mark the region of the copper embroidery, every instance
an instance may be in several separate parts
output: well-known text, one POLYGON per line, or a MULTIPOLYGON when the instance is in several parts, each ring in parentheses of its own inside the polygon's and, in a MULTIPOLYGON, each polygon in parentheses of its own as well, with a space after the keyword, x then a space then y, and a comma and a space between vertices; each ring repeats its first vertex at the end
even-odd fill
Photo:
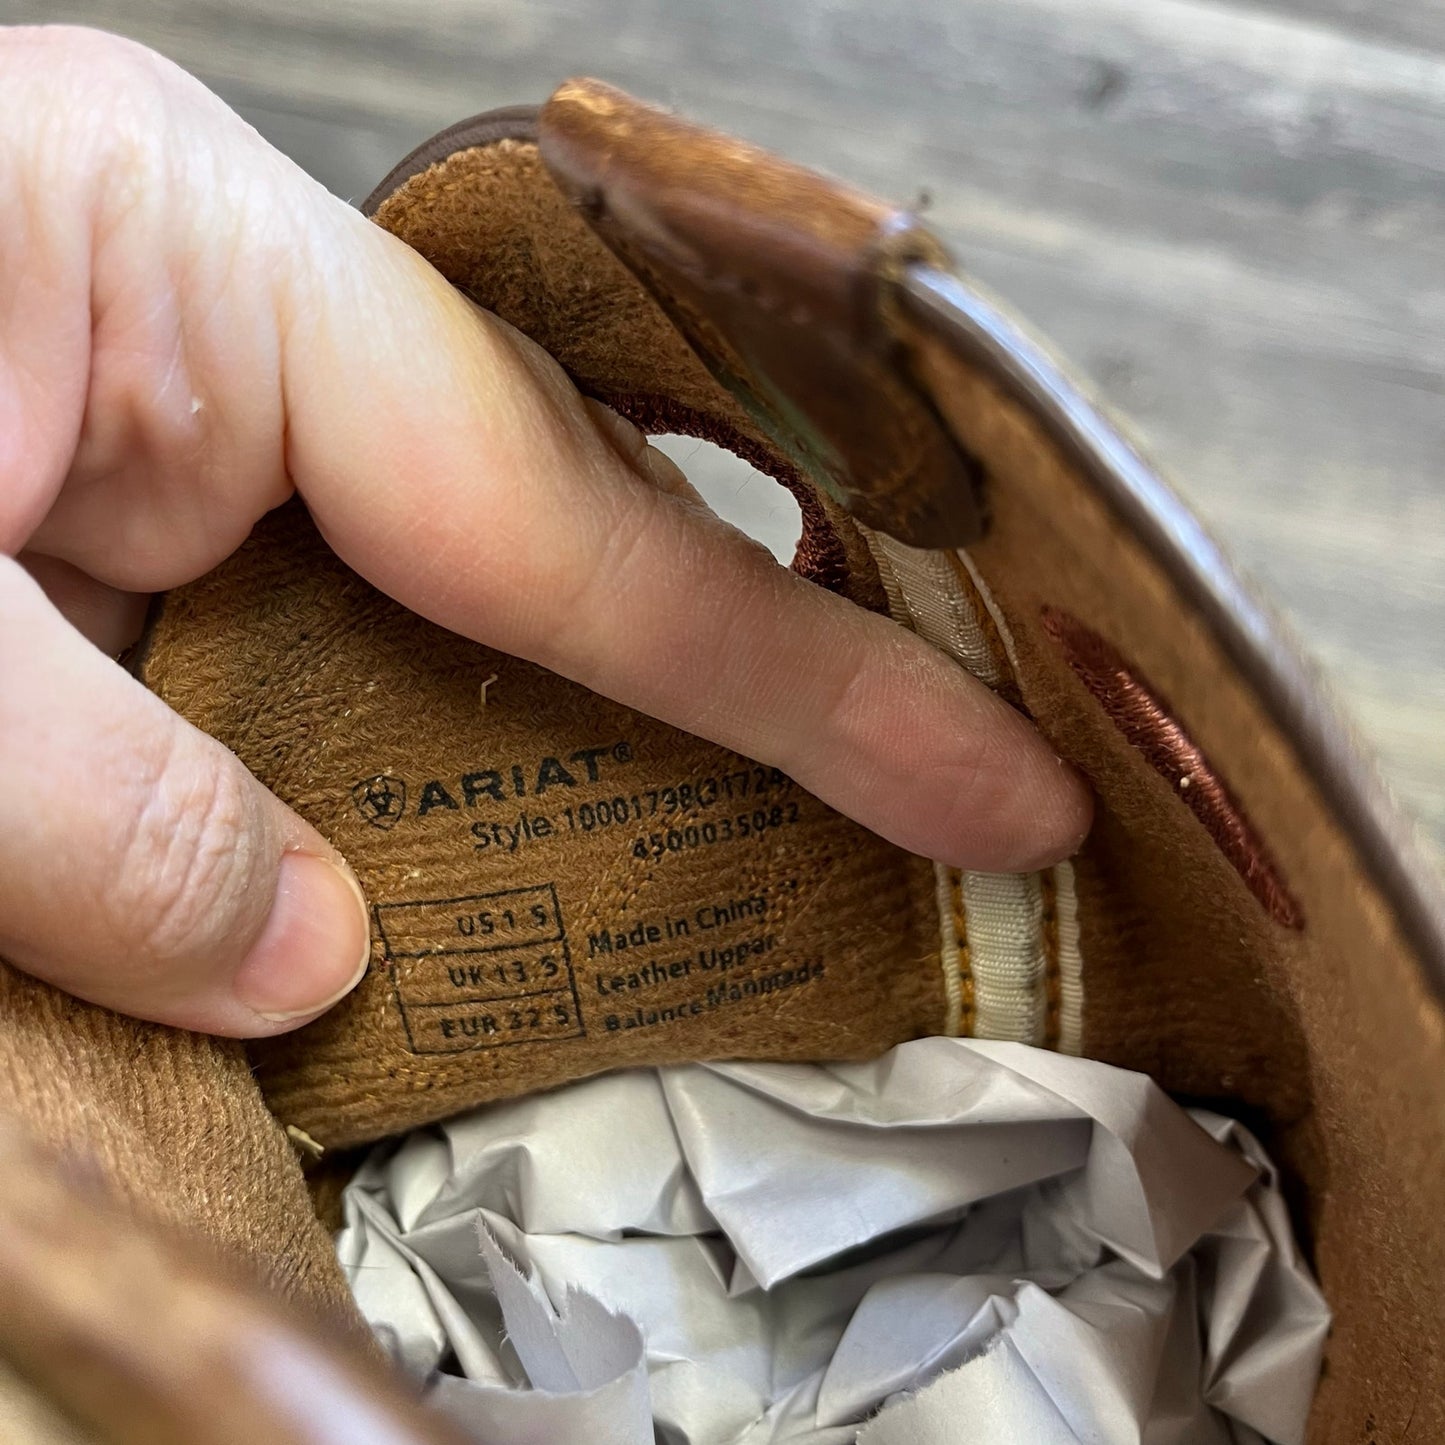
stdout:
POLYGON ((1110 643, 1075 618, 1057 608, 1043 608, 1042 623, 1072 669, 1126 739, 1175 790, 1272 918, 1295 930, 1304 926, 1303 912, 1283 880, 1264 843, 1205 755, 1152 689, 1110 643))

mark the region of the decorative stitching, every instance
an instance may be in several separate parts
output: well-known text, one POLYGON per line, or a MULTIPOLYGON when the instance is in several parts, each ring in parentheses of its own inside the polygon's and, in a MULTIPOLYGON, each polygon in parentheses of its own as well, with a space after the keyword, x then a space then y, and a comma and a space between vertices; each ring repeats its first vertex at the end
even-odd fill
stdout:
POLYGON ((975 1033, 977 1006, 972 954, 969 944, 968 920, 967 909, 963 892, 963 873, 952 869, 951 914, 954 930, 958 940, 958 975, 962 1004, 960 1028, 964 1036, 972 1037, 975 1033))
POLYGON ((725 449, 783 486, 798 502, 803 526, 792 566, 796 572, 828 590, 844 594, 849 577, 849 567, 844 545, 818 500, 816 490, 796 465, 774 450, 733 427, 726 418, 688 406, 669 397, 642 393, 611 393, 594 389, 591 394, 648 435, 677 434, 708 441, 725 449))
POLYGON ((1060 967, 1056 880, 1052 870, 1046 870, 1039 875, 1040 883, 1042 940, 1045 963, 1044 985, 1045 1003, 1044 1043, 1047 1048, 1057 1048, 1060 1031, 1060 967))
POLYGON ((1069 666, 1123 736, 1170 786, 1195 816, 1271 918, 1290 929, 1303 929, 1304 915, 1263 840, 1206 756, 1164 701, 1111 643, 1068 613, 1048 605, 1042 609, 1042 624, 1069 666))

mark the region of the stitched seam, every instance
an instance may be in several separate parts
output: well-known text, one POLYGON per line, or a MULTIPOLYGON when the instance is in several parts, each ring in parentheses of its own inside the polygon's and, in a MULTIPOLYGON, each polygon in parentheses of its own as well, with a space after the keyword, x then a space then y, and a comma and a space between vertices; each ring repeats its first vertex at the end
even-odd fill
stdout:
POLYGON ((1041 928, 1045 959, 1044 991, 1045 999, 1044 1046, 1057 1050, 1061 1027, 1060 1011, 1061 996, 1060 940, 1057 907, 1057 887, 1055 871, 1051 869, 1040 872, 1041 911, 1041 928))
POLYGON ((960 1034, 966 1037, 974 1037, 977 1013, 975 980, 973 970, 971 949, 968 940, 967 911, 963 893, 963 876, 961 870, 950 870, 951 896, 953 924, 958 941, 958 981, 961 999, 960 1034))

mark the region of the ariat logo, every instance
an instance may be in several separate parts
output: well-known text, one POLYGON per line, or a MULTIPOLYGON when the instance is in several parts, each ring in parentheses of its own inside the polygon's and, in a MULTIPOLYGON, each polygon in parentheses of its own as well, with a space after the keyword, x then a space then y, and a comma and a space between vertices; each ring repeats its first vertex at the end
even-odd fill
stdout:
MULTIPOLYGON (((579 749, 564 756, 545 756, 538 760, 480 769, 452 778, 426 780, 416 793, 416 816, 423 816, 435 810, 456 811, 528 797, 540 797, 556 789, 571 789, 602 781, 616 766, 630 763, 634 757, 630 743, 621 740, 613 744, 579 749)), ((409 794, 407 782, 394 774, 379 774, 356 783, 350 791, 354 805, 367 824, 382 830, 392 829, 406 812, 409 794)))
POLYGON ((405 810, 407 798, 407 790, 405 781, 393 775, 377 775, 357 783, 351 790, 354 804, 361 816, 374 827, 388 831, 399 821, 405 810))

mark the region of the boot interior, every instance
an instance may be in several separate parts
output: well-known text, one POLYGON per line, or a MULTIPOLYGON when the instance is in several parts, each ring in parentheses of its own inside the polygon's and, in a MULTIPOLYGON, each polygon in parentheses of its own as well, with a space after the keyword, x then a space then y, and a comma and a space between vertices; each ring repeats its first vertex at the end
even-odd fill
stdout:
MULTIPOLYGON (((505 135, 422 164, 375 205, 375 220, 421 252, 458 288, 542 345, 585 392, 651 432, 699 436, 733 451, 798 495, 805 524, 796 567, 817 582, 911 626, 1021 706, 1097 791, 1097 824, 1077 859, 1023 887, 1044 958, 1036 1008, 1018 1016, 990 1001, 986 976, 969 972, 968 914, 987 886, 817 818, 786 869, 827 893, 830 927, 856 923, 857 959, 837 1010, 805 1026, 782 1019, 760 1044, 746 1027, 556 1059, 528 1070, 488 1052, 396 1046, 395 969, 314 1026, 246 1049, 115 1018, 0 967, 0 1079, 47 1140, 85 1145, 148 1212, 200 1231, 262 1270, 275 1291, 359 1329, 328 1240, 340 1186, 362 1146, 480 1101, 604 1068, 685 1057, 859 1057, 925 1032, 1011 1036, 1146 1072, 1176 1096, 1236 1114, 1258 1131, 1284 1169, 1296 1226, 1336 1314, 1310 1434, 1312 1445, 1430 1438, 1445 1399, 1445 1238, 1439 1211, 1445 1168, 1445 1018, 1418 951, 1303 755, 1178 577, 1005 382, 938 331, 918 328, 911 361, 940 416, 982 466, 990 525, 968 552, 920 552, 859 524, 812 481, 705 367, 655 300, 601 243, 551 180, 532 139, 505 135), (903 948, 905 987, 871 985, 868 957, 903 948), (327 1148, 304 1188, 292 1143, 300 1134, 327 1148), (869 932, 881 892, 894 924, 869 932)), ((642 739, 679 776, 718 770, 716 751, 571 691, 400 618, 326 554, 295 509, 267 518, 262 539, 219 573, 171 596, 156 625, 140 671, 173 705, 220 736, 317 826, 357 830, 355 848, 375 849, 368 891, 397 885, 393 831, 344 812, 307 781, 325 727, 308 713, 295 748, 282 739, 288 648, 302 614, 319 635, 367 634, 431 701, 412 718, 418 737, 471 714, 477 674, 500 673, 535 701, 533 724, 563 729, 584 715, 594 738, 642 739)), ((734 898, 726 878, 697 875, 709 898, 734 898)), ((443 743, 422 784, 454 775, 443 743)), ((422 847, 406 864, 449 868, 422 847)), ((381 750, 408 747, 403 728, 381 750)))

